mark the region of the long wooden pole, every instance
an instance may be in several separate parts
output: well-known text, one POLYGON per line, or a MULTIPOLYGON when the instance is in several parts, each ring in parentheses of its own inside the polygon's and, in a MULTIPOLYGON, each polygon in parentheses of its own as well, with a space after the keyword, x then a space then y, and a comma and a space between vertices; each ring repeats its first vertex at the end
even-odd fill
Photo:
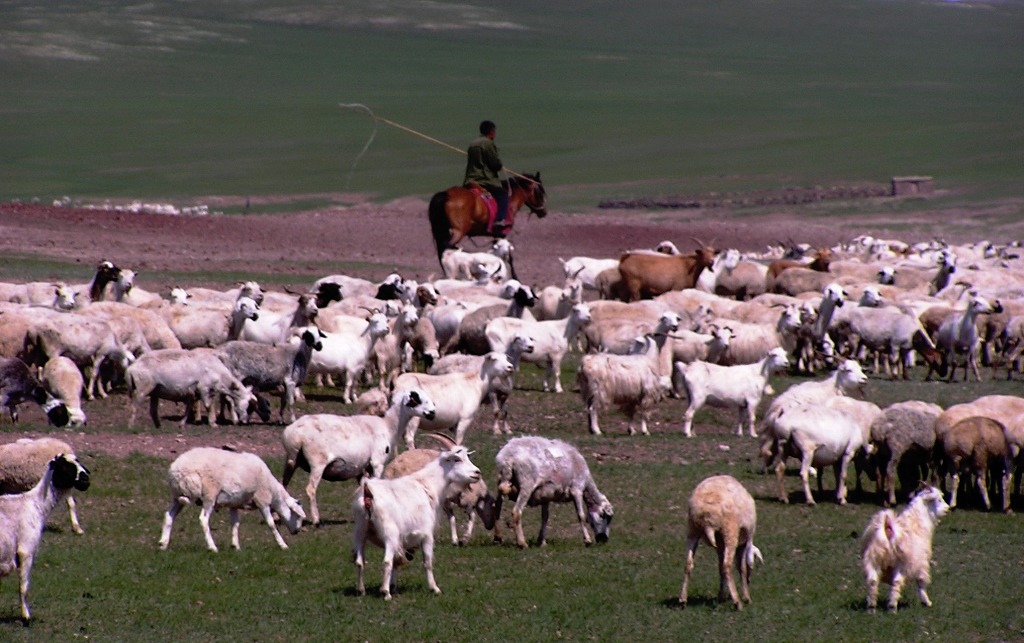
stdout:
MULTIPOLYGON (((408 127, 377 115, 365 105, 356 103, 351 104, 339 103, 339 106, 343 108, 364 111, 374 120, 409 133, 463 155, 467 155, 466 151, 456 147, 408 127)), ((534 179, 514 171, 504 166, 502 170, 518 178, 534 182, 534 179)))

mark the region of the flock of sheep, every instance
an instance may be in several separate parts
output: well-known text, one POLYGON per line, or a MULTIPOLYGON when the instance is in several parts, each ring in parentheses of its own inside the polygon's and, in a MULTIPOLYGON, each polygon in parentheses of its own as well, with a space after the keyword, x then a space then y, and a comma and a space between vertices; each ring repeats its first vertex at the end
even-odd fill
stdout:
MULTIPOLYGON (((168 475, 171 498, 159 544, 167 549, 174 519, 186 503, 202 505, 200 521, 209 550, 217 551, 208 524, 217 506, 231 511, 232 546, 238 548, 238 509, 256 506, 282 549, 274 515, 295 534, 308 514, 285 488, 298 468, 308 471, 309 518, 320 524, 316 492, 320 481, 360 480, 353 506, 353 545, 361 593, 366 541, 385 549, 381 594, 390 599, 396 565, 413 549, 422 549, 429 589, 439 592, 432 570, 435 520, 442 509, 449 519, 452 542, 458 542, 456 508, 468 512, 467 540, 477 517, 499 537, 502 499, 515 501, 510 520, 519 547, 527 546, 520 522, 526 506, 542 506, 539 544, 544 544, 550 502, 574 502, 585 543, 607 540, 614 512, 579 452, 566 442, 538 437, 510 438, 497 455, 498 484, 493 498, 462 443, 483 405, 491 406, 494 435, 509 435, 506 405, 523 362, 544 368, 543 390, 563 395, 562 362, 572 351, 582 351, 576 381, 590 432, 600 436, 599 416, 613 406, 627 414, 627 432, 647 434, 649 412, 669 396, 687 399, 682 434, 692 437, 694 414, 706 404, 737 411, 737 432, 756 436, 766 468, 777 472, 780 500, 789 502, 783 483, 787 458, 798 458, 805 499, 814 504, 808 478, 823 466, 835 467, 837 502, 846 502, 846 469, 877 470, 887 506, 895 504, 896 471, 915 470, 902 484, 905 491, 923 477, 922 466, 953 477, 949 504, 933 486, 915 495, 901 514, 886 509, 875 516, 862 537, 869 607, 874 608, 879 581, 892 585, 891 610, 907 577, 917 581, 924 604, 934 523, 955 503, 961 475, 975 482, 987 508, 991 486, 1009 511, 1013 472, 1024 441, 1024 398, 994 395, 946 409, 912 400, 883 409, 855 395, 866 379, 862 364, 896 380, 921 367, 951 382, 958 368, 980 380, 982 363, 1013 378, 1024 350, 1024 274, 1017 249, 985 243, 954 247, 860 237, 838 248, 775 248, 756 256, 706 247, 684 255, 670 242, 610 259, 575 257, 563 262, 566 282, 537 291, 511 277, 511 244, 500 239, 489 254, 449 250, 441 257, 447 278, 419 284, 395 274, 378 283, 345 275, 324 276, 305 293, 268 293, 251 281, 225 291, 174 288, 166 298, 134 285, 134 273, 103 260, 90 284, 38 283, 0 285, 0 404, 16 422, 20 402, 38 402, 55 426, 85 424, 83 402, 124 387, 130 400, 132 426, 140 405, 148 401, 154 426, 161 426, 160 399, 183 404, 181 422, 271 420, 268 395, 279 396, 286 466, 280 483, 258 456, 219 449, 194 449, 174 460, 168 475), (353 415, 295 414, 305 381, 339 388, 343 402, 357 404, 353 415), (755 417, 774 374, 787 369, 815 376, 773 399, 759 423, 755 417), (439 441, 437 449, 416 448, 417 435, 439 441)), ((0 492, 19 494, 0 498, 0 575, 20 572, 23 619, 30 618, 26 597, 31 562, 48 511, 66 497, 75 530, 80 531, 70 490, 88 487, 88 474, 64 442, 20 441, 0 448, 0 492)), ((720 550, 723 600, 748 601, 750 571, 761 553, 753 544, 757 513, 751 495, 729 475, 698 484, 690 499, 687 566, 679 601, 685 605, 694 553, 701 539, 720 550), (730 572, 734 560, 742 583, 738 595, 730 572)))

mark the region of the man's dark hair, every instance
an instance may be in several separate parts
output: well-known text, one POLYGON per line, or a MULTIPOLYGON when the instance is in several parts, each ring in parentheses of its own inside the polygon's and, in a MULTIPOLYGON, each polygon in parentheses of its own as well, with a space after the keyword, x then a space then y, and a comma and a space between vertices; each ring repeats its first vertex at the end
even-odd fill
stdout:
POLYGON ((480 134, 485 136, 488 135, 496 129, 496 124, 489 120, 485 120, 480 123, 479 130, 480 134))

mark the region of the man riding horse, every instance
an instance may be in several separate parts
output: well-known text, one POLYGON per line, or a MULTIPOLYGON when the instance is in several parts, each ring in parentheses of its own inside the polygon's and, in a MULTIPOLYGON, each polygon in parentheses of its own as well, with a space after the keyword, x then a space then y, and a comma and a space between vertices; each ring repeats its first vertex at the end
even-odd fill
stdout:
POLYGON ((493 197, 497 205, 497 210, 492 228, 494 236, 504 238, 510 229, 507 219, 508 207, 508 193, 499 176, 503 166, 494 140, 496 136, 496 124, 489 120, 483 120, 479 127, 480 136, 471 143, 467 151, 467 163, 463 186, 472 189, 477 186, 486 189, 493 197))

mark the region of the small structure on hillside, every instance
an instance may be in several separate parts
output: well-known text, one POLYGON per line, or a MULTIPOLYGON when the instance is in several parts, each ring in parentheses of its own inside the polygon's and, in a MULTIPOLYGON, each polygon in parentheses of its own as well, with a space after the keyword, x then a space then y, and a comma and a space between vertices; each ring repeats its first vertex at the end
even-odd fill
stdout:
POLYGON ((893 177, 891 181, 892 183, 892 196, 923 195, 934 193, 934 185, 933 178, 929 176, 905 176, 903 177, 893 177))

